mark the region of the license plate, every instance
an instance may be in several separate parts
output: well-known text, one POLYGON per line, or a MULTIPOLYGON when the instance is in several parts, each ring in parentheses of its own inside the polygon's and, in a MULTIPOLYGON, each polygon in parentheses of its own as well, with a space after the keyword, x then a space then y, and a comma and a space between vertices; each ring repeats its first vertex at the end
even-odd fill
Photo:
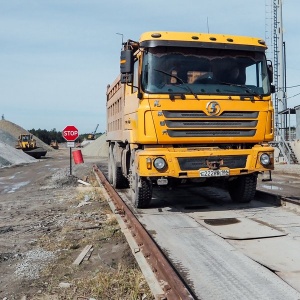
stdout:
POLYGON ((220 170, 204 170, 200 171, 200 177, 216 177, 225 176, 229 176, 229 170, 227 169, 222 169, 220 170))
POLYGON ((164 178, 161 178, 157 179, 157 184, 160 185, 167 185, 168 183, 168 179, 164 178))

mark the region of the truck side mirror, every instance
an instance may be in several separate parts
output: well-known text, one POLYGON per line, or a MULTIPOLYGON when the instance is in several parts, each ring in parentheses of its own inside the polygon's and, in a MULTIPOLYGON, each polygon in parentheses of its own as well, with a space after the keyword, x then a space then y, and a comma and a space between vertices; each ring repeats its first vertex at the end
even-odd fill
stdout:
POLYGON ((122 50, 121 53, 120 67, 121 77, 121 83, 132 83, 133 81, 133 61, 134 63, 133 51, 131 50, 122 50))
POLYGON ((275 93, 276 91, 276 90, 275 86, 271 84, 270 87, 272 88, 270 89, 271 93, 275 93))

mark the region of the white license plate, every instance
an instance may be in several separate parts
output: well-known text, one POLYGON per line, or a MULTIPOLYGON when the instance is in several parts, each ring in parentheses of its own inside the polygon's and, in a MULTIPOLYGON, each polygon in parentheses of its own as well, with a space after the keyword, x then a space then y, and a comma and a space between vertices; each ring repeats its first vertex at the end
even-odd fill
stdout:
POLYGON ((200 177, 216 177, 225 176, 229 176, 229 170, 227 169, 222 169, 220 170, 204 170, 200 171, 200 177))
POLYGON ((168 183, 168 179, 164 178, 161 178, 157 179, 157 184, 160 185, 167 185, 168 183))

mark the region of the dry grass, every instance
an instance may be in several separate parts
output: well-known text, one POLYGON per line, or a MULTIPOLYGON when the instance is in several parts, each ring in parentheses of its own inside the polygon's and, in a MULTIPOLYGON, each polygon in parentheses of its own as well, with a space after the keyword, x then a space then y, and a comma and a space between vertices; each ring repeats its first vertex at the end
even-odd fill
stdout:
POLYGON ((57 260, 47 267, 43 272, 39 284, 43 291, 42 295, 36 295, 30 298, 34 300, 76 299, 81 300, 93 298, 96 299, 137 300, 141 299, 145 300, 154 299, 148 286, 133 256, 124 236, 119 227, 117 220, 111 211, 106 201, 99 191, 95 189, 95 191, 87 189, 87 192, 80 191, 75 199, 70 199, 70 206, 65 215, 67 220, 64 224, 63 227, 51 234, 46 235, 39 240, 39 245, 44 249, 55 251, 58 255, 57 260), (86 245, 93 245, 94 250, 89 260, 84 260, 78 267, 72 264, 75 259, 86 245), (77 208, 77 204, 88 197, 90 204, 77 208), (58 285, 62 282, 67 282, 72 285, 68 288, 62 288, 58 285), (99 228, 89 230, 81 229, 81 227, 87 227, 98 224, 99 228))
POLYGON ((60 299, 80 299, 84 298, 107 299, 128 299, 132 300, 137 299, 153 299, 149 297, 149 290, 141 272, 136 269, 129 269, 120 263, 116 269, 110 269, 104 268, 98 271, 94 277, 76 279, 73 283, 73 288, 59 292, 60 299))

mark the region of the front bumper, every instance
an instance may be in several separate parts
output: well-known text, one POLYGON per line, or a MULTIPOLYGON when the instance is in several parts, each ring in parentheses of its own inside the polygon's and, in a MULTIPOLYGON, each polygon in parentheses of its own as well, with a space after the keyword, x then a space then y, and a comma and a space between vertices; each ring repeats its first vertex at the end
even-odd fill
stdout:
POLYGON ((258 172, 268 171, 274 169, 274 148, 267 146, 256 145, 250 149, 225 149, 177 148, 148 148, 145 150, 139 150, 135 152, 136 171, 140 176, 147 177, 158 177, 189 178, 200 178, 200 171, 208 170, 212 169, 229 170, 229 176, 235 176, 258 172), (167 166, 161 172, 154 168, 153 162, 157 157, 161 157, 167 162, 167 166), (270 164, 267 166, 263 166, 260 161, 260 155, 264 153, 268 154, 270 157, 270 164))

